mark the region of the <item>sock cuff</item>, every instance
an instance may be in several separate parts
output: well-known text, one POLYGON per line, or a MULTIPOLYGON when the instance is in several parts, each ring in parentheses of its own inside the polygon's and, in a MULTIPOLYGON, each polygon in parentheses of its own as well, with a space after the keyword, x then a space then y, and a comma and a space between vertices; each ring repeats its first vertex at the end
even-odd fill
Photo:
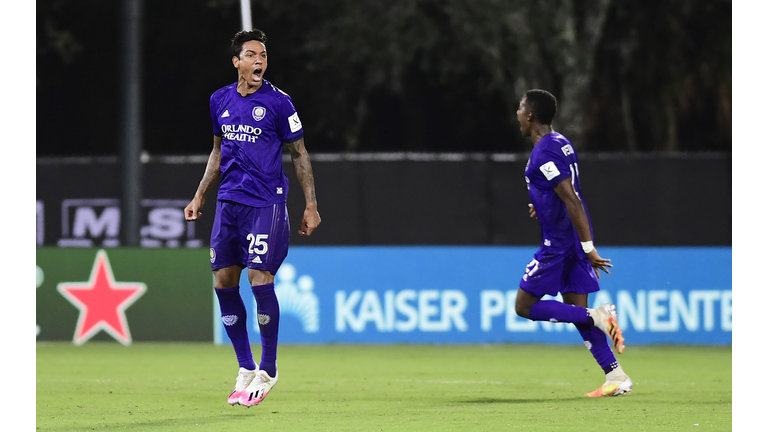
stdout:
POLYGON ((603 372, 604 371, 606 375, 608 375, 614 372, 618 369, 618 373, 622 374, 623 376, 623 372, 620 367, 618 361, 615 361, 603 368, 603 372))
POLYGON ((235 292, 239 294, 239 285, 238 287, 224 288, 213 288, 217 295, 225 294, 224 295, 235 292))
POLYGON ((253 286, 251 288, 253 293, 255 294, 268 291, 274 291, 274 283, 270 283, 268 284, 253 286))
POLYGON ((595 325, 595 323, 594 319, 591 314, 589 308, 587 308, 586 311, 586 317, 587 315, 586 324, 591 327, 595 325))

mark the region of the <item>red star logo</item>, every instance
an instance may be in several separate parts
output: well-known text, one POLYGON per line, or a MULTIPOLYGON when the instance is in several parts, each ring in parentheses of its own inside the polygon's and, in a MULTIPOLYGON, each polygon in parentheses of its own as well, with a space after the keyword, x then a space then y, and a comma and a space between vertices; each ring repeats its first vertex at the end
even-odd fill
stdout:
POLYGON ((116 282, 105 250, 99 250, 96 256, 89 280, 85 282, 62 282, 57 285, 57 290, 76 307, 80 309, 80 313, 73 339, 74 345, 82 345, 102 329, 124 345, 130 345, 132 340, 124 311, 146 291, 146 284, 138 282, 116 282))

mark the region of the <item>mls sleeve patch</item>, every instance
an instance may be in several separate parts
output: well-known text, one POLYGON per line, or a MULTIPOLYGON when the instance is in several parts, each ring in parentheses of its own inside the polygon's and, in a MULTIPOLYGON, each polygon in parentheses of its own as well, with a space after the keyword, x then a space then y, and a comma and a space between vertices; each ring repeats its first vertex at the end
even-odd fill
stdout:
POLYGON ((551 180, 555 178, 560 175, 560 172, 552 160, 538 167, 541 171, 547 179, 547 180, 551 180))
POLYGON ((294 133, 301 129, 302 125, 297 113, 296 112, 288 118, 290 129, 292 133, 294 133))

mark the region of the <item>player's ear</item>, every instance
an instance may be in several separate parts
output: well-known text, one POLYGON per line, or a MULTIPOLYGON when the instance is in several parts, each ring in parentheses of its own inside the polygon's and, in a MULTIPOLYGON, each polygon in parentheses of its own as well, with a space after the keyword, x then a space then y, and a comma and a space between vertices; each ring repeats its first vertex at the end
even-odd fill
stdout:
POLYGON ((232 59, 233 64, 235 68, 239 68, 239 64, 240 60, 239 57, 235 56, 233 56, 232 59))

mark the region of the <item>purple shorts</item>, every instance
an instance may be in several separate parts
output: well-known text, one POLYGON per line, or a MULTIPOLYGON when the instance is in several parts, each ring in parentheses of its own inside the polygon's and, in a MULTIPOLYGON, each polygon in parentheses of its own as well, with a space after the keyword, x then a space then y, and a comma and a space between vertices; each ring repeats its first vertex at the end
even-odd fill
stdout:
POLYGON ((274 276, 288 253, 290 228, 286 203, 280 203, 265 207, 252 207, 229 201, 217 201, 216 212, 212 228, 210 253, 211 267, 215 270, 235 265, 252 269, 269 271, 274 276))
POLYGON ((528 265, 520 283, 520 288, 533 296, 540 298, 545 295, 556 296, 560 293, 570 292, 585 294, 599 291, 598 279, 593 268, 588 260, 581 260, 560 255, 543 255, 533 259, 528 265))

